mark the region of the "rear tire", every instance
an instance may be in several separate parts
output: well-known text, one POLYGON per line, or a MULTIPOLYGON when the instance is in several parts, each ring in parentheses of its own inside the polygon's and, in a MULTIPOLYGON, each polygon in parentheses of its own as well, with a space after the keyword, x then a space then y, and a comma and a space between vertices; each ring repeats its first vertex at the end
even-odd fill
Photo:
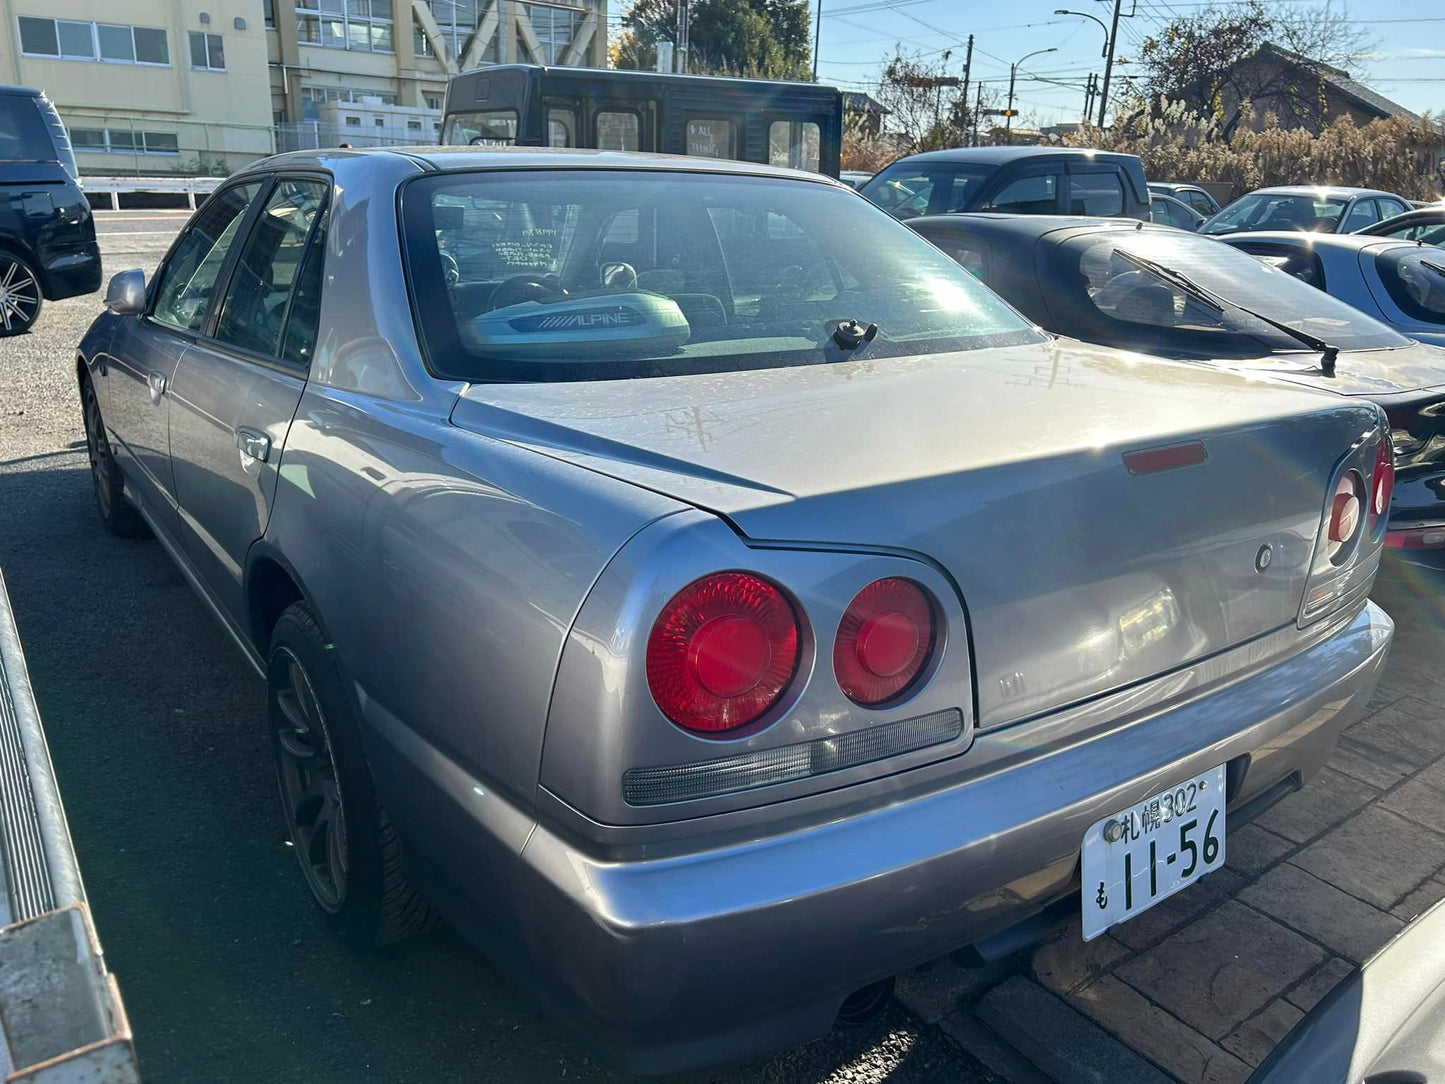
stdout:
POLYGON ((7 251, 0 251, 0 338, 27 333, 37 320, 41 310, 43 301, 38 275, 34 267, 26 259, 7 251))
POLYGON ((380 947, 421 932, 437 922, 433 910, 405 878, 401 841, 379 803, 363 752, 358 722, 331 646, 308 603, 301 601, 286 608, 271 634, 268 664, 268 721, 286 825, 311 896, 342 935, 363 947, 380 947))
POLYGON ((122 473, 112 454, 94 388, 90 380, 85 377, 81 388, 87 444, 94 493, 100 518, 109 532, 122 538, 139 538, 148 536, 150 532, 144 520, 125 496, 122 473))

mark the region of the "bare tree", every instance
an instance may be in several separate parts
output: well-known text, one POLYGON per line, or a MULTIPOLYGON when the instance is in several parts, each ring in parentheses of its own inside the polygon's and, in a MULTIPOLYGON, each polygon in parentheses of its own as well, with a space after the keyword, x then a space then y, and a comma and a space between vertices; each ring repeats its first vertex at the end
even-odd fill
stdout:
MULTIPOLYGON (((902 137, 909 148, 915 151, 941 149, 967 145, 974 127, 977 98, 966 100, 961 67, 954 63, 952 50, 946 50, 934 58, 906 56, 895 46, 895 53, 884 69, 876 94, 878 100, 889 112, 888 127, 902 137)), ((995 95, 992 91, 985 93, 985 105, 991 105, 995 95)), ((967 90, 970 98, 978 88, 975 83, 967 90)))

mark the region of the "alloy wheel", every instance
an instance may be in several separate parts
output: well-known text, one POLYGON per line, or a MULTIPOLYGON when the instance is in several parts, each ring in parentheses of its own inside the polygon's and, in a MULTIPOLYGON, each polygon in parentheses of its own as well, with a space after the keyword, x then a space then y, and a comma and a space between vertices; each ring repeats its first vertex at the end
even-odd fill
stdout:
POLYGON ((279 647, 271 659, 273 741, 283 804, 294 848, 311 891, 322 908, 335 914, 345 901, 347 885, 347 851, 345 818, 334 755, 321 705, 312 682, 299 658, 286 647, 279 647))
POLYGON ((85 415, 87 446, 93 482, 99 508, 103 519, 110 516, 112 504, 112 480, 113 463, 98 405, 93 388, 87 385, 85 399, 85 415))
POLYGON ((26 264, 11 257, 0 255, 0 329, 7 333, 25 331, 34 321, 38 313, 41 301, 40 286, 34 274, 26 264))

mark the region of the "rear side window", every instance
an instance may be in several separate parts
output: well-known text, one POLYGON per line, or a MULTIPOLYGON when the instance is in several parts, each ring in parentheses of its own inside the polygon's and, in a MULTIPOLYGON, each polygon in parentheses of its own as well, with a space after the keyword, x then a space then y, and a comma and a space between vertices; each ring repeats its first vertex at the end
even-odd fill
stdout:
POLYGON ((974 201, 982 184, 994 171, 994 167, 963 163, 910 163, 902 162, 886 168, 866 183, 859 191, 870 200, 898 218, 904 219, 928 214, 967 210, 974 201))
POLYGON ((1124 207, 1124 194, 1121 176, 1113 170, 1070 174, 1070 213, 1076 215, 1115 217, 1122 215, 1124 207))
POLYGON ((1445 326, 1445 250, 1398 247, 1389 249, 1376 257, 1376 267, 1390 296, 1401 309, 1415 319, 1445 326))
POLYGON ((1267 242, 1250 242, 1234 246, 1248 253, 1267 265, 1282 271, 1307 284, 1322 290, 1327 288, 1321 259, 1310 247, 1267 242))
POLYGON ((57 155, 40 112, 32 98, 18 95, 0 95, 0 161, 57 161, 57 155))
POLYGON ((1023 214, 1052 214, 1057 212, 1057 193, 1062 179, 1060 175, 1050 173, 1024 176, 1007 183, 981 210, 1023 214))
POLYGON ((326 201, 326 185, 319 181, 286 179, 278 181, 245 241, 229 284, 214 337, 229 344, 265 355, 276 355, 294 286, 308 244, 326 201))
POLYGON ((1205 192, 1194 190, 1184 190, 1180 197, 1188 204, 1200 213, 1207 216, 1215 213, 1217 207, 1209 196, 1205 192))
POLYGON ((1380 216, 1376 206, 1376 201, 1372 199, 1362 199, 1356 201, 1350 208, 1342 220, 1340 227, 1340 232, 1353 232, 1372 224, 1379 220, 1380 216))

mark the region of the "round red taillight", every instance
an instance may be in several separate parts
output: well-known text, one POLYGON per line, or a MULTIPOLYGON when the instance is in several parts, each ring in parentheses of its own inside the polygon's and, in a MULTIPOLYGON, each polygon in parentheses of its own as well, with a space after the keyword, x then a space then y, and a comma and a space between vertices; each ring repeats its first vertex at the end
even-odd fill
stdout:
POLYGON ((1343 475, 1338 483, 1332 499, 1327 532, 1327 554, 1331 561, 1338 563, 1346 557, 1349 548, 1359 533, 1363 518, 1363 485, 1359 475, 1352 470, 1343 475))
POLYGON ((1395 475, 1393 448, 1391 437, 1386 433, 1378 446, 1373 479, 1372 523, 1388 514, 1393 494, 1395 475))
POLYGON ((842 690, 851 700, 868 707, 897 698, 915 682, 932 656, 937 637, 935 607, 927 591, 912 581, 900 578, 884 578, 866 586, 853 598, 840 622, 833 653, 835 675, 842 690))
POLYGON ((777 587, 754 574, 724 571, 695 581, 672 598, 655 621, 647 646, 646 667, 649 686, 657 705, 670 720, 688 731, 712 734, 736 729, 756 720, 780 699, 796 672, 799 658, 799 623, 792 605, 777 587))

